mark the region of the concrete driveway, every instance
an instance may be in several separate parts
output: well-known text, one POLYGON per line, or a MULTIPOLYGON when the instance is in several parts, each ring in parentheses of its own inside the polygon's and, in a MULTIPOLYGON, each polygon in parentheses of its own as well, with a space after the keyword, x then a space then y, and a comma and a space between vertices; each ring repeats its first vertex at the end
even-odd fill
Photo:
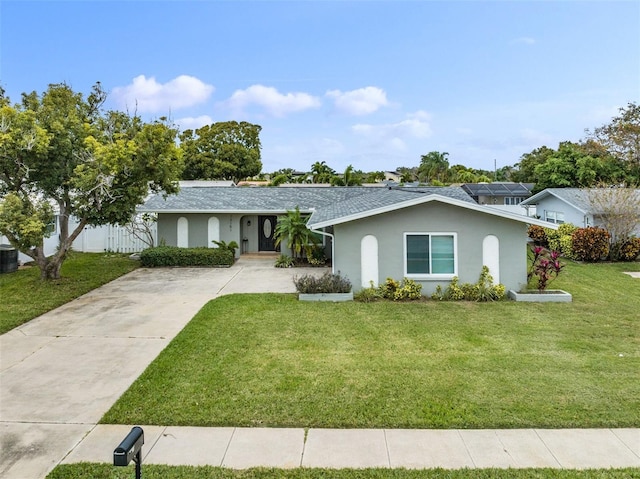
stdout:
POLYGON ((273 267, 273 258, 257 259, 242 258, 230 268, 191 268, 139 269, 0 336, 0 477, 21 479, 42 478, 76 446, 110 407, 188 322, 206 302, 223 294, 265 292, 295 292, 292 276, 308 273, 321 274, 326 269, 278 269, 273 267))

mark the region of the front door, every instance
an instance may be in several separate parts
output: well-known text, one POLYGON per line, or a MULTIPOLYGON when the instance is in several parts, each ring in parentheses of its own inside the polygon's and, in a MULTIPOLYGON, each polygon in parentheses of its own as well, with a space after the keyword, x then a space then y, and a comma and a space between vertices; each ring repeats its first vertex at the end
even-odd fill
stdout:
POLYGON ((258 216, 259 226, 258 230, 259 240, 259 251, 277 251, 275 244, 275 229, 277 222, 277 216, 258 216))

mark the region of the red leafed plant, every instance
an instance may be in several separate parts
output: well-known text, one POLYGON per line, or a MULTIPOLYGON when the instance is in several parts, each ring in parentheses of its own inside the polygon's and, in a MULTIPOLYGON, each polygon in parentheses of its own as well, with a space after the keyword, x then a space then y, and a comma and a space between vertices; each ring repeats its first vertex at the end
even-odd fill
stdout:
POLYGON ((544 291, 547 287, 549 283, 559 275, 565 265, 560 262, 560 253, 556 251, 551 251, 541 246, 532 246, 533 260, 528 273, 528 280, 537 275, 537 287, 540 292, 544 291))

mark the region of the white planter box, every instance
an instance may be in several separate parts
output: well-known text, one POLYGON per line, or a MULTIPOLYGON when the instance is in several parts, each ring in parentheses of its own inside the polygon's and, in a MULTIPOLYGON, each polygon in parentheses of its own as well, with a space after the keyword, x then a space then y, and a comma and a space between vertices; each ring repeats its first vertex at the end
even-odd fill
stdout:
POLYGON ((536 290, 524 292, 517 292, 513 290, 508 290, 507 296, 511 299, 522 302, 572 302, 572 295, 562 290, 545 290, 541 292, 536 290))
POLYGON ((338 302, 353 301, 353 292, 348 293, 327 293, 309 294, 305 294, 299 293, 299 301, 317 301, 334 302, 338 302))

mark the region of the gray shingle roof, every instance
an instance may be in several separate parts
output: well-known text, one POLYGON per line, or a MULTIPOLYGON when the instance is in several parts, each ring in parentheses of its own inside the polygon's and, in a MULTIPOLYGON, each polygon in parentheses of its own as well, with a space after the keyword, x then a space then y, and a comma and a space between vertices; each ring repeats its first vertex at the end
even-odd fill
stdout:
POLYGON ((317 209, 313 214, 309 222, 311 224, 323 223, 342 218, 363 213, 374 210, 387 208, 393 205, 416 199, 419 196, 428 196, 436 194, 476 204, 468 194, 459 187, 413 187, 409 188, 373 189, 370 193, 346 199, 342 201, 329 204, 317 209))
POLYGON ((297 206, 304 212, 310 212, 324 205, 372 192, 377 189, 362 187, 341 187, 325 188, 303 187, 291 188, 261 187, 191 187, 181 189, 179 193, 165 198, 160 194, 152 196, 139 208, 139 212, 192 212, 247 212, 280 213, 292 210, 297 206))
POLYGON ((472 199, 459 187, 394 188, 344 187, 319 188, 311 187, 282 188, 274 187, 235 188, 230 187, 192 187, 181 189, 178 194, 164 197, 160 194, 152 196, 139 208, 140 212, 190 213, 239 212, 282 213, 293 209, 297 206, 304 212, 314 212, 314 218, 323 218, 327 219, 352 215, 414 199, 418 195, 438 194, 473 203, 472 199))

